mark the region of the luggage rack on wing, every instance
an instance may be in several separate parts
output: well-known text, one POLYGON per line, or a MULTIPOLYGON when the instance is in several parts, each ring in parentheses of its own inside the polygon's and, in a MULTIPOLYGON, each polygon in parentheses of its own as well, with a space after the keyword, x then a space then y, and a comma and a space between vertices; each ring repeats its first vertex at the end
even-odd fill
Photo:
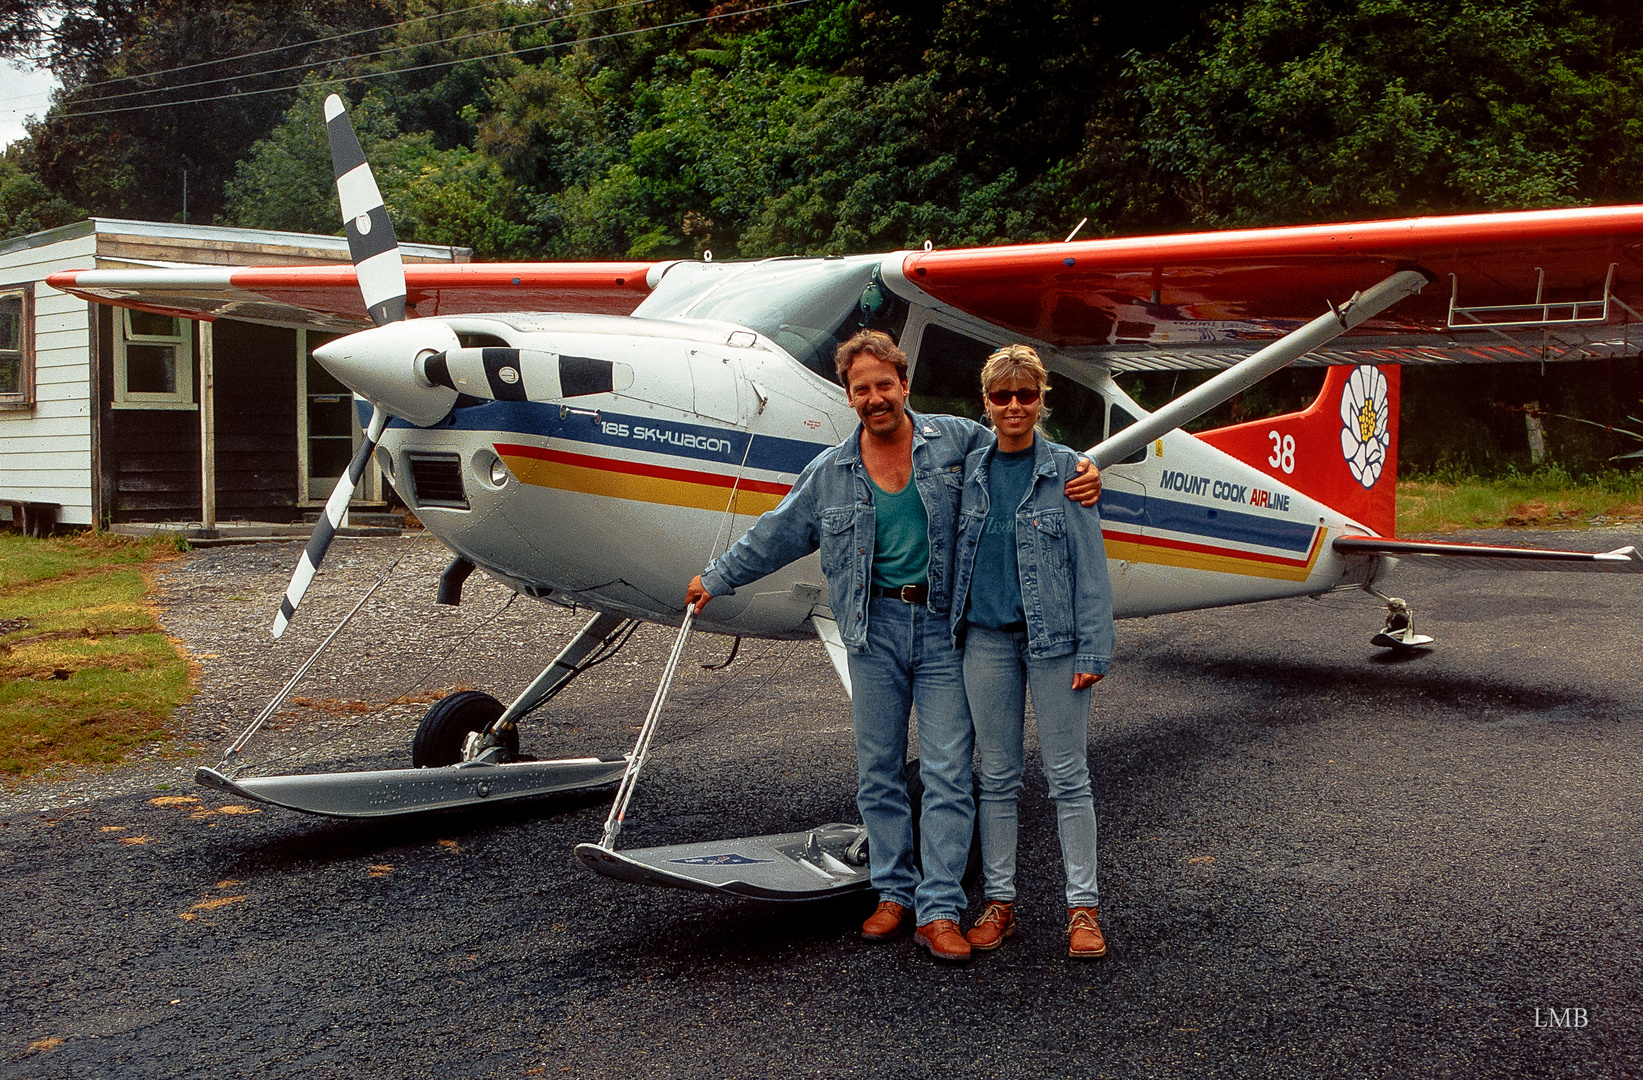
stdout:
POLYGON ((1453 330, 1493 330, 1553 327, 1604 323, 1608 321, 1611 301, 1624 305, 1611 291, 1617 263, 1609 263, 1602 296, 1596 299, 1568 301, 1548 301, 1544 299, 1545 270, 1537 266, 1537 283, 1535 299, 1531 304, 1461 306, 1458 301, 1458 275, 1451 273, 1452 289, 1446 328, 1453 330))

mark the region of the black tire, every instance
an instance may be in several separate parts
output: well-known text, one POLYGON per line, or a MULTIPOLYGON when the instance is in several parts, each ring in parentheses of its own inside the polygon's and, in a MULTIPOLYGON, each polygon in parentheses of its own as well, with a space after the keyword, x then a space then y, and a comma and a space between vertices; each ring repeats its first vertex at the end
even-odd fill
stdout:
MULTIPOLYGON (((460 691, 442 699, 431 706, 420 723, 412 743, 412 763, 414 767, 440 767, 460 763, 469 732, 482 731, 503 712, 503 705, 491 695, 476 691, 460 691)), ((518 728, 509 729, 504 742, 504 760, 512 760, 518 758, 519 748, 518 728)))
MULTIPOLYGON (((917 759, 910 759, 906 764, 904 774, 909 797, 914 841, 914 863, 919 872, 923 872, 920 845, 920 825, 924 787, 917 759)), ((981 881, 982 863, 979 830, 979 811, 973 829, 970 848, 961 884, 967 889, 972 888, 981 881)), ((973 778, 973 788, 976 800, 979 804, 979 775, 973 778)))

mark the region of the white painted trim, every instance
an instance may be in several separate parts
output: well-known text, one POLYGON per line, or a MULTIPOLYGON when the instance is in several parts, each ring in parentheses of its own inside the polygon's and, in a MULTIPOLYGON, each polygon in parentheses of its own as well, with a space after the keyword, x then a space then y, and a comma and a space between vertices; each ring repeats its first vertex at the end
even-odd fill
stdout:
POLYGON ((113 367, 114 389, 112 407, 118 409, 194 410, 193 324, 190 320, 174 316, 173 323, 179 332, 172 335, 145 335, 131 332, 131 308, 115 308, 113 331, 113 367), (173 383, 178 389, 173 393, 130 392, 127 388, 127 344, 172 346, 173 383))

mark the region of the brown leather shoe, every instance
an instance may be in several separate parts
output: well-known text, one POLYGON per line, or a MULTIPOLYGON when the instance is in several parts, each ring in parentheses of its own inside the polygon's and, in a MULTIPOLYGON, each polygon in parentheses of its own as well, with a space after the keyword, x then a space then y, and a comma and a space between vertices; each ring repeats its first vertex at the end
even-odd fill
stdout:
POLYGON ((973 950, 988 951, 998 948, 1006 938, 1013 936, 1016 932, 1012 903, 994 900, 986 903, 983 913, 965 936, 973 950))
POLYGON ((1072 908, 1070 912, 1068 957, 1083 959, 1094 959, 1106 956, 1107 944, 1097 921, 1097 909, 1093 907, 1072 908))
POLYGON ((880 901, 874 912, 863 924, 861 933, 864 940, 871 941, 885 941, 895 938, 905 931, 911 912, 901 904, 889 901, 880 901))
POLYGON ((914 936, 915 944, 925 949, 936 959, 951 962, 968 962, 972 957, 971 946, 960 933, 958 924, 952 919, 938 919, 917 928, 914 936))

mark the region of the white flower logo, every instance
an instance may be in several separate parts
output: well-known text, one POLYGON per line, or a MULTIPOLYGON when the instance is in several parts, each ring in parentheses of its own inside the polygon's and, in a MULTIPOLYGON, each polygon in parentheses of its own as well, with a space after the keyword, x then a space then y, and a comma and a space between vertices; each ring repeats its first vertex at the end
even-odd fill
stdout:
POLYGON ((1343 425, 1341 436, 1342 453, 1354 477, 1367 489, 1373 487, 1380 477, 1390 443, 1388 427, 1388 391, 1386 377, 1374 365, 1358 365, 1350 376, 1341 400, 1341 417, 1343 425))

